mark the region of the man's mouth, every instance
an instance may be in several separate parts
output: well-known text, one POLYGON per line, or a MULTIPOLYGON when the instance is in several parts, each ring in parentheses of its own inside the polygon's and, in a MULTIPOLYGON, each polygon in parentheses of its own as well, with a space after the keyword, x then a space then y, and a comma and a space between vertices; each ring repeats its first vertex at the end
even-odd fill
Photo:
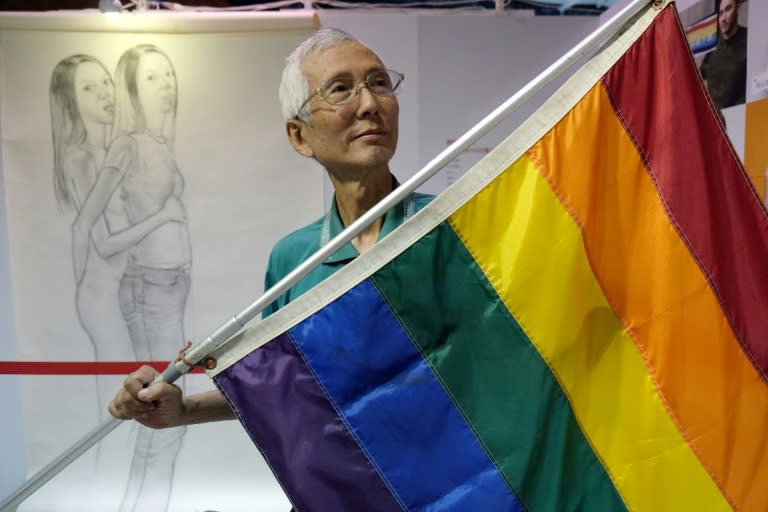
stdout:
POLYGON ((371 130, 366 130, 357 134, 352 138, 357 139, 375 138, 384 136, 388 133, 384 130, 380 129, 369 129, 371 130))

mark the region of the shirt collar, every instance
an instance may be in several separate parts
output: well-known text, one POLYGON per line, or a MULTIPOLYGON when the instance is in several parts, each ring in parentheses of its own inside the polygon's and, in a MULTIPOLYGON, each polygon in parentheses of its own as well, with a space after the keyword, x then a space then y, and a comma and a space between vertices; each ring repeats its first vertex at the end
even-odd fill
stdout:
MULTIPOLYGON (((377 241, 382 239, 415 213, 415 206, 413 194, 409 194, 405 199, 386 212, 377 241)), ((321 248, 343 231, 344 227, 339 214, 334 193, 330 208, 326 213, 323 220, 319 244, 321 248)), ((346 263, 357 257, 359 253, 352 243, 348 242, 326 260, 324 264, 346 263)), ((401 185, 393 175, 394 189, 401 185)))

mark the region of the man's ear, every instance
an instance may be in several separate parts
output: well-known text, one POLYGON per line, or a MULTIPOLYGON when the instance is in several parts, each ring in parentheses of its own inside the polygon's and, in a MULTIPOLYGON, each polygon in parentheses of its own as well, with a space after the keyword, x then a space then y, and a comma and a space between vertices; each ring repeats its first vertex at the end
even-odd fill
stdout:
POLYGON ((286 120, 286 132, 290 143, 296 152, 306 157, 310 158, 314 157, 314 153, 306 137, 306 132, 308 128, 305 122, 295 119, 286 120))

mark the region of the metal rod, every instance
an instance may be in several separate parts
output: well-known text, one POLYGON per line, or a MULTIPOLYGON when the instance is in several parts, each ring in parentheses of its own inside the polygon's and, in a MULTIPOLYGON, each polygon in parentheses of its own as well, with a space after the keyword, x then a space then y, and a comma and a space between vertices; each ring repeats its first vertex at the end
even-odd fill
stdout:
MULTIPOLYGON (((350 225, 298 267, 288 274, 243 311, 221 326, 203 341, 190 349, 186 354, 186 360, 193 364, 197 363, 220 347, 259 313, 309 273, 430 178, 508 116, 521 105, 602 41, 612 36, 630 19, 653 0, 634 0, 613 17, 579 43, 433 159, 422 169, 379 202, 370 210, 350 225)), ((85 436, 72 447, 35 475, 18 490, 0 504, 0 512, 9 512, 40 487, 116 427, 120 420, 112 419, 106 421, 85 436)), ((156 380, 172 383, 191 369, 185 362, 172 362, 156 380)))
POLYGON ((85 435, 82 439, 96 439, 93 443, 78 442, 56 458, 56 459, 40 470, 17 490, 0 504, 0 511, 13 511, 28 497, 78 458, 96 443, 121 424, 122 420, 111 418, 104 421, 85 435))

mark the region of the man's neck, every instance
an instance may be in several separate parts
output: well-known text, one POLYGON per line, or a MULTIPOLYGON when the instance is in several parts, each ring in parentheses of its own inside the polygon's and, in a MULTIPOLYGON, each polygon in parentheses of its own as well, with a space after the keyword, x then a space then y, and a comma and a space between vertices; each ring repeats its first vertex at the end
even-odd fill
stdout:
MULTIPOLYGON (((366 179, 359 181, 340 181, 331 176, 335 191, 337 208, 343 225, 347 227, 367 212, 382 199, 392 191, 394 186, 392 177, 387 168, 385 172, 370 173, 366 179)), ((352 244, 361 253, 373 246, 377 240, 383 223, 382 216, 352 240, 352 244)))
POLYGON ((732 30, 727 34, 723 33, 722 36, 725 41, 729 40, 739 31, 740 27, 737 23, 732 30))

